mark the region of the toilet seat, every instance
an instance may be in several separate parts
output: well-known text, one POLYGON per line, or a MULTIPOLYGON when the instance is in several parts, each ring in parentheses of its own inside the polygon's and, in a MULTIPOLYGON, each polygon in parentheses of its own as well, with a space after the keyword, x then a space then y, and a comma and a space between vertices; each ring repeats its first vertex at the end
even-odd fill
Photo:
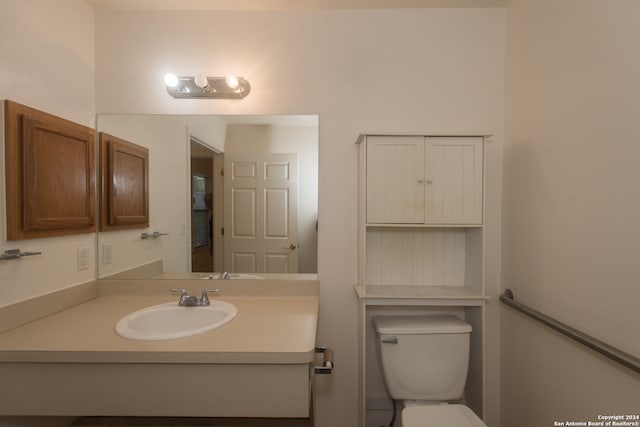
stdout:
POLYGON ((402 412, 402 423, 403 427, 487 427, 485 423, 470 409, 463 405, 456 404, 454 405, 440 405, 410 406, 405 408, 402 412))

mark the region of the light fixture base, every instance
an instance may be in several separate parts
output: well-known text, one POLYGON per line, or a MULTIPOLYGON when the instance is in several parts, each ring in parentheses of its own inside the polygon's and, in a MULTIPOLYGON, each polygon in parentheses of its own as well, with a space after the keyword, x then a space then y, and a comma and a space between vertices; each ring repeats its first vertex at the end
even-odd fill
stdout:
POLYGON ((166 86, 167 91, 173 98, 201 98, 224 99, 241 99, 247 96, 250 91, 250 85, 248 81, 241 77, 237 77, 238 85, 235 89, 228 86, 226 77, 214 77, 208 76, 206 77, 208 84, 203 87, 196 84, 194 76, 179 76, 178 83, 175 87, 166 86))

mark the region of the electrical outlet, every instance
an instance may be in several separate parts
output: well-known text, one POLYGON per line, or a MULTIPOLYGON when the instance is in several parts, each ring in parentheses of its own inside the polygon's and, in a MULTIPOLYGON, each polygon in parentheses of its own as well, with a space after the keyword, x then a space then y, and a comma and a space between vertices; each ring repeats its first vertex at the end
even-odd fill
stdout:
POLYGON ((102 263, 106 265, 112 263, 112 245, 110 244, 103 244, 102 259, 102 263))
POLYGON ((88 269, 89 268, 90 260, 90 250, 87 246, 87 248, 81 248, 77 249, 77 269, 80 270, 88 269))

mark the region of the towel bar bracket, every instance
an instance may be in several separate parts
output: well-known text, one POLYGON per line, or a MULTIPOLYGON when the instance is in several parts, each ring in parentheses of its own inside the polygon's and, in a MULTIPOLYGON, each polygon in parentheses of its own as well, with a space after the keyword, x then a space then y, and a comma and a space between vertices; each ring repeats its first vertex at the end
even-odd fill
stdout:
POLYGON ((315 348, 315 354, 323 354, 323 360, 322 365, 318 367, 318 366, 314 367, 314 374, 332 374, 334 366, 334 353, 332 349, 321 346, 315 348))

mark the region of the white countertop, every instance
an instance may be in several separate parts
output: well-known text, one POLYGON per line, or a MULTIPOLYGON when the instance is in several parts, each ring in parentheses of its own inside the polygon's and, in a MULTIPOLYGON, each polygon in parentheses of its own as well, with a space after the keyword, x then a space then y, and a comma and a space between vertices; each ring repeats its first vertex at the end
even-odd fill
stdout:
POLYGON ((0 362, 91 363, 205 363, 228 364, 294 364, 311 363, 314 355, 319 300, 317 296, 222 296, 217 298, 235 304, 239 312, 234 320, 221 328, 200 335, 168 341, 135 341, 120 337, 115 331, 115 325, 120 318, 129 313, 148 306, 178 300, 173 296, 130 296, 102 295, 94 299, 5 332, 0 334, 0 362))

